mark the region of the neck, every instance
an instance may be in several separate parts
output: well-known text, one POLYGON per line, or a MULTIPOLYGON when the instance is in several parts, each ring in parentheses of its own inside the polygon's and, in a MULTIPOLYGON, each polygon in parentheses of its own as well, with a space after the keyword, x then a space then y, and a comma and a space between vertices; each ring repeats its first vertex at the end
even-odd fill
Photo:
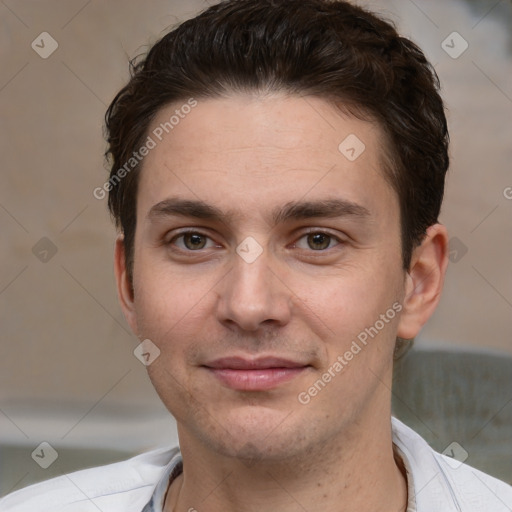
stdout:
POLYGON ((227 457, 198 448, 196 439, 180 431, 180 442, 184 463, 184 473, 174 481, 169 490, 164 508, 165 512, 232 512, 243 510, 248 512, 321 510, 327 512, 405 512, 407 499, 406 478, 402 467, 395 460, 391 438, 391 427, 388 414, 387 418, 369 424, 370 428, 364 429, 359 424, 322 447, 316 447, 300 458, 289 459, 278 463, 258 460, 249 462, 227 457))

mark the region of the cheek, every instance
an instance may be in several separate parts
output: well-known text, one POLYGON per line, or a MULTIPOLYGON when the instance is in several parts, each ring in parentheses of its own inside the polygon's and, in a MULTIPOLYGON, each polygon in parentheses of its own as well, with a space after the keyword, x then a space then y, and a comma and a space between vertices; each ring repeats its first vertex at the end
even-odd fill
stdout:
POLYGON ((226 272, 223 268, 205 264, 183 265, 173 262, 164 249, 146 246, 140 241, 136 255, 134 270, 134 305, 139 339, 148 338, 159 348, 162 356, 157 360, 183 377, 188 371, 188 365, 194 362, 194 356, 198 346, 210 344, 215 330, 215 305, 218 300, 217 286, 226 272))
POLYGON ((163 298, 157 302, 153 295, 149 298, 140 297, 141 303, 137 306, 137 319, 140 335, 150 339, 162 349, 164 348, 168 349, 172 347, 176 348, 180 345, 182 340, 193 337, 198 330, 197 323, 194 318, 198 314, 193 307, 194 302, 188 304, 186 300, 179 300, 179 298, 163 298))
POLYGON ((158 344, 164 344, 168 339, 177 340, 191 336, 202 323, 196 320, 204 310, 205 306, 212 297, 211 289, 216 281, 205 276, 201 278, 189 276, 185 277, 180 272, 169 272, 169 269, 161 268, 153 261, 145 261, 142 257, 134 275, 135 305, 139 334, 151 339, 158 344))
POLYGON ((301 296, 307 305, 314 308, 321 317, 335 324, 343 323, 348 320, 352 324, 361 321, 374 320, 390 306, 396 298, 399 289, 397 285, 398 275, 388 263, 385 272, 381 266, 374 264, 346 269, 315 281, 303 287, 301 296))
MULTIPOLYGON (((354 267, 347 271, 340 272, 323 279, 316 280, 314 284, 310 282, 308 287, 304 282, 297 294, 301 299, 303 313, 298 314, 318 318, 317 323, 323 327, 323 333, 318 332, 320 338, 323 338, 328 354, 328 359, 332 360, 344 353, 359 336, 364 339, 366 330, 377 324, 378 335, 375 339, 384 343, 373 343, 376 347, 376 352, 387 350, 393 345, 394 337, 392 333, 398 323, 398 314, 392 307, 400 298, 398 282, 403 278, 397 265, 388 264, 383 267, 375 261, 372 265, 354 267), (384 323, 381 319, 381 314, 386 316, 384 323), (385 273, 381 268, 386 268, 385 273)), ((367 337, 371 341, 375 338, 367 337)), ((374 334, 376 330, 370 330, 374 334)))

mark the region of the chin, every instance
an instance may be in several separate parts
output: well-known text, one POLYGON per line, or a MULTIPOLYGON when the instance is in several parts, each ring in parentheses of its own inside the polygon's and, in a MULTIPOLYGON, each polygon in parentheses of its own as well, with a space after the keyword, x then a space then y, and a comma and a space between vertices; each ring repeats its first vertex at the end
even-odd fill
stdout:
POLYGON ((301 441, 305 441, 307 437, 303 434, 307 430, 306 425, 300 423, 297 411, 255 405, 239 407, 224 414, 220 410, 215 418, 224 428, 227 432, 221 439, 211 440, 217 445, 217 449, 226 455, 247 460, 263 459, 276 461, 288 458, 294 453, 301 450, 301 441))

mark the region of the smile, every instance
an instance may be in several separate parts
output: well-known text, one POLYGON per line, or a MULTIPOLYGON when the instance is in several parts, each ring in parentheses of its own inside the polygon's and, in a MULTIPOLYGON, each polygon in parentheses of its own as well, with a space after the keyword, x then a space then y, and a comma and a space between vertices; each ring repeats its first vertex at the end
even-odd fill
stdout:
POLYGON ((291 380, 296 377, 307 369, 309 365, 302 363, 279 358, 243 359, 245 358, 225 358, 219 359, 205 365, 205 368, 225 385, 230 388, 238 390, 251 391, 260 391, 272 389, 291 380))

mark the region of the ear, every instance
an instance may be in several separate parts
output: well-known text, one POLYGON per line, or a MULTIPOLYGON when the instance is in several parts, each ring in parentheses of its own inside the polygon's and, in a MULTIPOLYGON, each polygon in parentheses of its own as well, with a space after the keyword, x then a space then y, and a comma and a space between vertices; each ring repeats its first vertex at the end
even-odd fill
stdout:
POLYGON ((135 313, 133 288, 128 276, 125 253, 124 239, 123 235, 118 235, 116 239, 114 253, 114 269, 117 287, 118 297, 125 318, 133 332, 137 335, 138 331, 135 313))
POLYGON ((445 226, 437 223, 428 228, 426 236, 422 243, 413 250, 410 268, 406 275, 405 295, 403 303, 403 308, 398 327, 397 336, 406 339, 414 338, 434 312, 439 302, 443 286, 448 263, 448 235, 445 226))

